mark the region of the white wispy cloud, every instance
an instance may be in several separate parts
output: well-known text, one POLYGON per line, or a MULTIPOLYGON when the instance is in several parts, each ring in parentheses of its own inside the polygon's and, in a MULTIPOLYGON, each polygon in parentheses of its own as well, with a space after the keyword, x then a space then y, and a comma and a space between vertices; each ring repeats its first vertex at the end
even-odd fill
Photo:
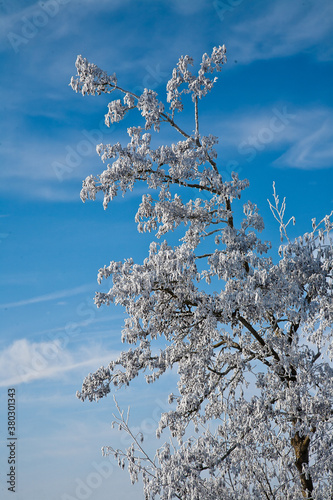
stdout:
POLYGON ((91 290, 92 286, 87 284, 81 286, 70 289, 63 290, 26 299, 18 301, 0 304, 0 309, 5 309, 24 306, 49 301, 56 300, 81 294, 91 290))
POLYGON ((333 56, 332 46, 330 40, 333 27, 333 3, 325 0, 314 2, 280 0, 279 2, 257 2, 250 11, 241 1, 239 6, 235 6, 232 12, 234 21, 229 38, 229 45, 233 54, 237 54, 238 61, 250 63, 256 60, 291 56, 300 52, 309 51, 317 56, 318 60, 331 60, 333 56), (240 19, 236 19, 238 14, 240 19))
POLYGON ((82 369, 94 371, 101 365, 107 365, 111 360, 116 358, 119 353, 115 351, 107 351, 103 348, 97 345, 90 345, 85 348, 78 349, 75 353, 71 353, 68 349, 64 348, 59 340, 43 342, 30 342, 27 338, 14 341, 10 346, 0 351, 0 386, 5 386, 16 385, 42 379, 58 378, 66 375, 67 373, 82 369))
POLYGON ((228 158, 228 154, 238 159, 241 154, 247 161, 264 151, 276 151, 276 159, 273 163, 274 166, 313 170, 320 168, 326 168, 333 167, 333 110, 329 108, 319 107, 300 108, 290 105, 277 104, 265 108, 253 110, 247 110, 242 113, 234 114, 231 119, 226 118, 218 123, 217 128, 223 131, 221 135, 221 145, 225 158, 228 158))
MULTIPOLYGON (((74 0, 69 0, 65 2, 54 0, 51 2, 42 2, 34 0, 4 0, 0 7, 1 18, 0 23, 1 28, 0 43, 8 42, 8 34, 11 33, 28 38, 34 38, 34 32, 53 31, 56 26, 57 37, 62 36, 68 32, 70 26, 75 21, 70 14, 72 9, 77 10, 77 2, 74 0), (58 21, 63 15, 67 15, 69 19, 68 23, 62 23, 58 21)), ((112 12, 120 7, 124 7, 130 0, 114 0, 110 3, 109 0, 99 0, 99 9, 103 10, 107 12, 112 12)), ((80 0, 80 10, 83 16, 88 11, 94 9, 96 12, 96 6, 91 4, 90 0, 80 0)))
POLYGON ((316 110, 306 110, 299 113, 296 118, 295 123, 291 125, 289 141, 289 147, 273 164, 277 166, 290 167, 309 170, 312 169, 333 167, 333 111, 318 109, 316 110))

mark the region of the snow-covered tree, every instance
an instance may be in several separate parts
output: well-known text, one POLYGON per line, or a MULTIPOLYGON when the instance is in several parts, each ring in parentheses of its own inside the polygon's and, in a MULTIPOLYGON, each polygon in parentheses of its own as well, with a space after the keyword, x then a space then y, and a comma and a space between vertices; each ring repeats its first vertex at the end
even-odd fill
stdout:
POLYGON ((133 483, 141 474, 146 499, 294 499, 328 500, 333 498, 333 407, 332 288, 333 248, 330 233, 333 227, 329 215, 318 222, 313 218, 311 231, 294 240, 289 239, 284 218, 285 200, 281 205, 274 188, 271 209, 280 226, 282 245, 274 250, 269 243, 258 238, 265 225, 255 204, 248 202, 241 206, 239 199, 248 182, 233 174, 231 182, 223 178, 214 146, 219 142, 216 136, 200 134, 198 103, 211 90, 217 79, 212 73, 219 72, 226 60, 226 48, 222 46, 213 49, 211 56, 204 54, 197 74, 192 73, 193 60, 189 56, 181 57, 167 85, 166 104, 160 101, 156 92, 146 89, 139 96, 120 87, 115 75, 109 75, 79 55, 76 62, 78 77, 70 82, 74 91, 91 95, 116 92, 119 98, 110 102, 105 119, 107 124, 117 122, 134 109, 141 111, 143 126, 128 127, 128 145, 99 145, 96 150, 108 167, 99 175, 86 177, 81 193, 82 200, 93 199, 102 191, 105 209, 119 191, 124 194, 138 183, 146 183, 147 190, 137 211, 136 220, 140 232, 154 232, 158 241, 152 241, 147 258, 141 264, 128 259, 123 262, 113 262, 99 270, 98 281, 110 278, 113 284, 107 293, 96 293, 96 306, 113 303, 123 306, 127 314, 121 340, 130 345, 117 360, 87 376, 78 395, 81 400, 97 400, 109 394, 112 386, 122 387, 144 372, 147 383, 152 383, 172 368, 178 375, 178 385, 169 396, 170 410, 162 414, 156 433, 159 438, 169 430, 170 436, 153 457, 148 456, 138 436, 133 435, 121 410, 117 423, 133 437, 133 445, 125 452, 105 446, 104 452, 116 456, 121 466, 127 465, 133 483), (181 136, 179 142, 152 148, 150 135, 169 125, 181 136), (175 113, 182 112, 187 93, 192 97, 193 117, 188 130, 176 123, 175 113), (174 246, 164 238, 177 228, 183 235, 174 246))

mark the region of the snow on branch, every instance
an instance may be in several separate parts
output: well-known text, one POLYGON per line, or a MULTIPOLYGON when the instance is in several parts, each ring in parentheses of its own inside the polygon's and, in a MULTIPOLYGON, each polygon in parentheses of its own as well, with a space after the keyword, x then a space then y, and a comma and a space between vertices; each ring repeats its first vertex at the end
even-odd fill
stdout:
POLYGON ((273 182, 273 195, 275 203, 275 206, 273 206, 269 199, 267 200, 274 217, 279 224, 280 236, 282 242, 284 237, 285 237, 290 244, 290 240, 287 233, 287 227, 291 221, 295 226, 295 218, 293 215, 285 224, 284 220, 284 216, 286 207, 286 202, 284 197, 282 204, 279 208, 279 198, 276 192, 275 186, 275 182, 273 182))

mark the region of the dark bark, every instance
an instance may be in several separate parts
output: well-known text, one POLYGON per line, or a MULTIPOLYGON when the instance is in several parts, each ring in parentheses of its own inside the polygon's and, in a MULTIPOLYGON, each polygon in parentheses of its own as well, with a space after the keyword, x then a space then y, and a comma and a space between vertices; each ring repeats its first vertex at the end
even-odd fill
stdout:
POLYGON ((302 493, 304 498, 308 500, 312 500, 313 484, 312 479, 310 475, 304 474, 303 465, 308 466, 309 462, 309 456, 310 436, 300 436, 299 432, 296 432, 295 435, 291 439, 291 445, 293 446, 296 458, 295 464, 297 469, 299 473, 302 489, 302 493))

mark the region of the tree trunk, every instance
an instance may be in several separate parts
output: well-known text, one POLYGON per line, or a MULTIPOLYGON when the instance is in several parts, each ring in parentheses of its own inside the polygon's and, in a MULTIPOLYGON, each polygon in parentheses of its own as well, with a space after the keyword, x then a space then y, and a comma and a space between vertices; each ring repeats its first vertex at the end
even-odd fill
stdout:
POLYGON ((305 474, 303 470, 303 465, 308 465, 309 461, 309 454, 310 436, 300 436, 298 431, 296 432, 294 437, 291 438, 291 443, 294 449, 296 458, 295 464, 300 476, 303 497, 308 500, 312 500, 313 484, 311 476, 305 474))

